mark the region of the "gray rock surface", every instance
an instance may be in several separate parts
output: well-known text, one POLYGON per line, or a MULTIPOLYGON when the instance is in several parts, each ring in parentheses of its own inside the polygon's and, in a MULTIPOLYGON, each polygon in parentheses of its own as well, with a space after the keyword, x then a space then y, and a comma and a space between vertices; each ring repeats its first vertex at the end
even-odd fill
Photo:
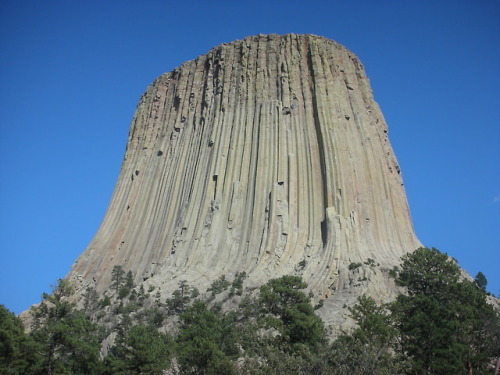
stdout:
POLYGON ((95 237, 73 266, 68 277, 76 281, 81 290, 90 284, 101 292, 109 288, 112 268, 115 264, 133 272, 137 283, 154 286, 168 297, 182 279, 204 291, 217 276, 225 274, 229 278, 237 272, 247 271, 246 287, 257 287, 272 278, 287 274, 302 275, 317 299, 325 299, 320 314, 328 324, 341 324, 345 319, 347 306, 352 305, 359 294, 368 293, 378 300, 389 299, 396 288, 387 273, 403 254, 420 246, 413 230, 399 166, 389 142, 387 126, 373 95, 362 64, 354 54, 335 42, 319 36, 290 34, 286 35, 258 35, 222 45, 158 78, 151 84, 141 98, 131 125, 124 161, 107 213, 95 237), (362 263, 359 267, 348 269, 353 263, 362 263))

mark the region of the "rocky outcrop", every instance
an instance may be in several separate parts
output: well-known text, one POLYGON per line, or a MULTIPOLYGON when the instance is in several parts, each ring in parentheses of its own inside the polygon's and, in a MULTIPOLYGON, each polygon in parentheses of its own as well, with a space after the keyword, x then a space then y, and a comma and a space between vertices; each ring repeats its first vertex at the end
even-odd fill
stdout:
POLYGON ((290 273, 303 276, 317 298, 326 298, 322 314, 326 320, 335 319, 326 311, 341 310, 363 291, 384 299, 393 286, 386 272, 397 264, 401 255, 421 246, 413 231, 399 167, 388 139, 387 125, 375 101, 362 64, 355 55, 339 44, 319 36, 287 34, 254 36, 219 46, 155 80, 141 98, 131 125, 124 161, 107 213, 94 239, 73 266, 68 277, 79 281, 81 286, 94 285, 100 292, 109 287, 112 267, 116 264, 134 272, 137 282, 154 285, 165 295, 169 295, 181 279, 203 290, 218 276, 244 271, 249 275, 245 285, 258 286, 270 278, 290 273))

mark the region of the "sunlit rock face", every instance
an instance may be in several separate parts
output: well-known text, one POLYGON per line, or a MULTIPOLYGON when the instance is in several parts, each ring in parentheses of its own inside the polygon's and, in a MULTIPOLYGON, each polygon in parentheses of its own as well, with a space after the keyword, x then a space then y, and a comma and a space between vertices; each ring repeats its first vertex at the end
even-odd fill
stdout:
POLYGON ((113 265, 120 265, 134 273, 136 282, 154 286, 168 297, 182 279, 204 291, 217 276, 247 272, 246 287, 259 286, 269 279, 286 274, 302 275, 317 299, 326 299, 320 314, 328 321, 341 320, 344 313, 332 314, 354 302, 357 295, 367 292, 379 300, 389 297, 394 287, 388 273, 403 254, 421 246, 413 231, 399 166, 389 142, 387 126, 373 95, 362 64, 354 54, 335 42, 319 36, 289 34, 285 35, 258 35, 215 47, 207 53, 157 78, 141 97, 130 129, 124 161, 107 213, 95 237, 73 266, 68 277, 79 282, 82 287, 92 285, 102 292, 109 287, 113 265))

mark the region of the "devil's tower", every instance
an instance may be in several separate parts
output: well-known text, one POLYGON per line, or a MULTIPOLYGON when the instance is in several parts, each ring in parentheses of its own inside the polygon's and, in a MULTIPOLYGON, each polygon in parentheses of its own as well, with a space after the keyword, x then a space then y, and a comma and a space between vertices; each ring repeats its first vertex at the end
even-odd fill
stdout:
POLYGON ((224 44, 156 79, 141 98, 131 125, 124 162, 106 215, 94 239, 72 268, 69 276, 84 285, 94 285, 99 292, 109 287, 112 266, 120 265, 126 270, 132 270, 138 283, 152 284, 168 296, 182 279, 203 291, 217 277, 243 271, 248 274, 247 285, 257 286, 272 278, 287 274, 301 275, 317 297, 327 298, 325 304, 331 308, 351 302, 359 293, 386 294, 391 280, 385 276, 404 253, 415 249, 420 245, 413 231, 399 167, 388 140, 387 125, 375 101, 362 65, 355 55, 337 43, 316 35, 259 35, 224 44))

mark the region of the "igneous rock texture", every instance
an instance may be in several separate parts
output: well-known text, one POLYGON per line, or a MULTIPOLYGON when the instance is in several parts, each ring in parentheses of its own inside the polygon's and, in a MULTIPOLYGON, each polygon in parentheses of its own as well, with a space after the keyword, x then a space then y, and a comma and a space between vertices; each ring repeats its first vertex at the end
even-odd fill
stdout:
POLYGON ((101 292, 110 287, 112 266, 119 265, 133 272, 136 282, 154 286, 165 296, 169 296, 182 279, 204 291, 218 276, 245 271, 248 276, 245 286, 260 286, 269 279, 286 274, 302 275, 317 299, 326 299, 320 313, 327 322, 341 319, 343 307, 351 305, 362 292, 379 299, 389 298, 394 286, 388 272, 404 254, 421 246, 413 230, 400 170, 389 141, 387 126, 373 95, 362 64, 354 54, 336 42, 314 35, 271 35, 254 36, 219 46, 156 79, 141 97, 130 129, 124 161, 107 213, 95 237, 73 266, 68 277, 76 281, 82 289, 91 285, 101 292))

